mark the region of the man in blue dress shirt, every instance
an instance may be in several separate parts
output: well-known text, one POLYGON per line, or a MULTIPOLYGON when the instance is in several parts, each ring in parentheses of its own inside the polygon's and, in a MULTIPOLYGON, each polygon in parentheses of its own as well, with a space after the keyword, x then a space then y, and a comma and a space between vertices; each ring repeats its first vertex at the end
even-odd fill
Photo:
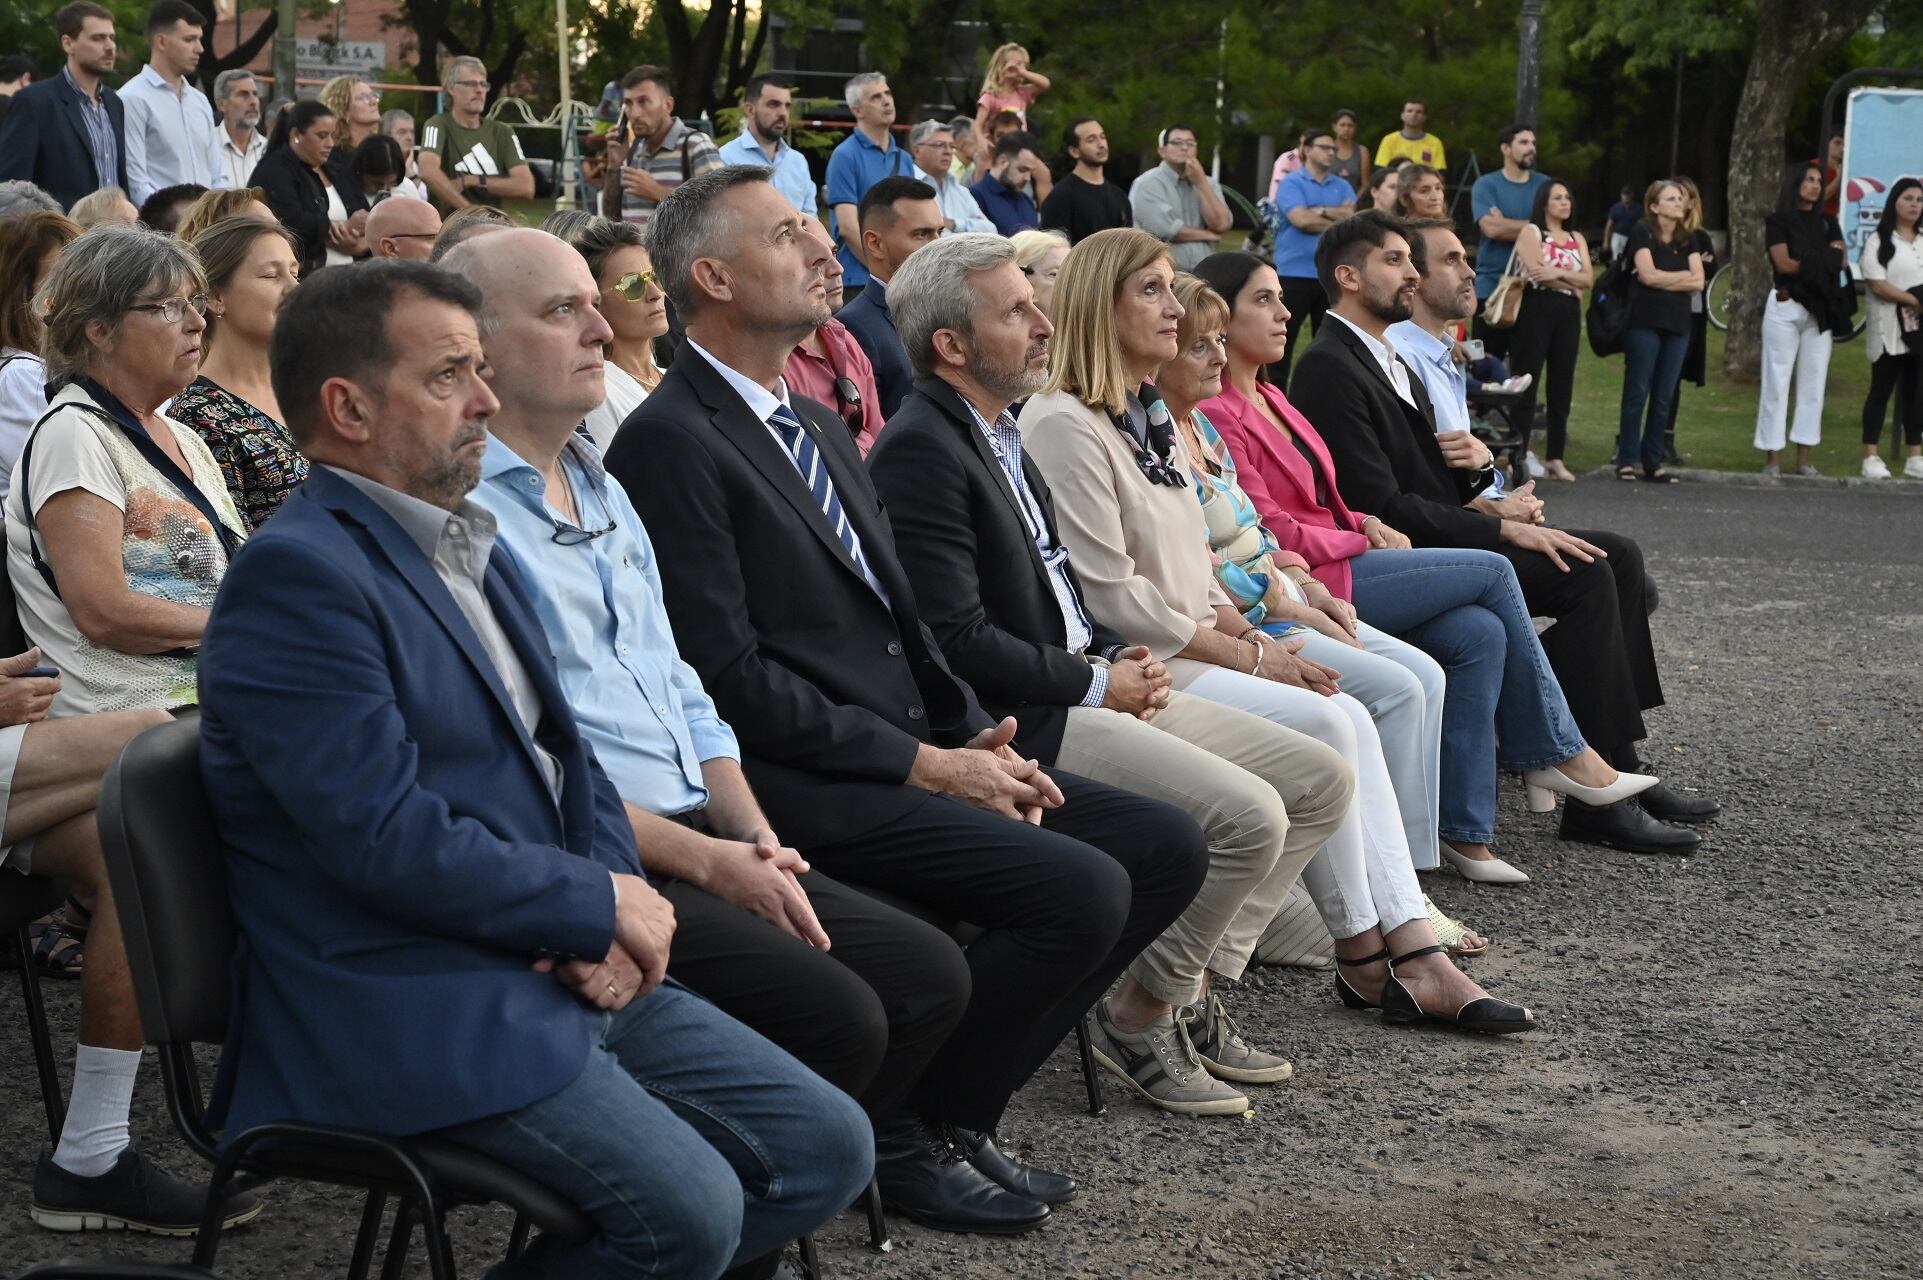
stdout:
POLYGON ((805 157, 788 143, 793 88, 775 76, 763 74, 749 80, 743 93, 743 133, 718 148, 725 163, 764 166, 773 169, 773 185, 805 215, 814 216, 817 211, 817 187, 805 157))
POLYGON ((215 113, 205 94, 189 81, 202 56, 204 18, 187 0, 158 0, 148 14, 149 61, 118 93, 126 111, 128 195, 137 207, 161 189, 182 184, 221 189, 229 184, 215 113))

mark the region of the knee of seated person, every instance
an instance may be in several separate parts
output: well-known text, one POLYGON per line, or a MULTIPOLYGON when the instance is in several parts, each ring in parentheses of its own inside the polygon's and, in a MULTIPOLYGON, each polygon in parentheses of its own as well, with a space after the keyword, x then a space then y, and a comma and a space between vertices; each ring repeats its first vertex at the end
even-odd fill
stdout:
POLYGON ((1233 782, 1223 780, 1209 820, 1202 829, 1211 849, 1230 843, 1249 849, 1266 851, 1271 857, 1278 856, 1291 822, 1287 804, 1274 786, 1260 777, 1245 772, 1233 782))
POLYGON ((1352 768, 1357 757, 1358 747, 1354 722, 1335 698, 1320 698, 1291 722, 1290 727, 1331 748, 1352 768))
POLYGON ((745 1204, 742 1185, 725 1158, 710 1147, 681 1152, 671 1176, 664 1176, 648 1188, 646 1201, 627 1214, 600 1213, 595 1220, 603 1247, 634 1268, 634 1274, 717 1277, 728 1268, 740 1243, 745 1204))

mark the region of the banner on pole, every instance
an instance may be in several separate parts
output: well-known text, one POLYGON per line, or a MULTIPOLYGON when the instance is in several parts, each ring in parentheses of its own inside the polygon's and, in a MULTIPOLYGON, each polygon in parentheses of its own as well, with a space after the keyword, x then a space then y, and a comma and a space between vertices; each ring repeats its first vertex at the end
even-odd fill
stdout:
POLYGON ((1923 90, 1864 87, 1849 92, 1844 123, 1845 152, 1839 196, 1839 220, 1851 269, 1860 275, 1858 264, 1863 247, 1877 226, 1888 190, 1903 176, 1923 176, 1923 90))

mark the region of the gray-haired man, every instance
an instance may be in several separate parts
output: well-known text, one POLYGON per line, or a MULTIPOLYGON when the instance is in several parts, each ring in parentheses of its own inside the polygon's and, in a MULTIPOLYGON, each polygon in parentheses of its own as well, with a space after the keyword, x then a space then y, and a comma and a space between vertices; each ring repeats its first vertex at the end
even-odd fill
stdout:
POLYGON ((249 187, 253 170, 265 152, 267 140, 259 128, 262 106, 258 82, 250 71, 241 67, 220 72, 214 83, 214 104, 221 117, 219 136, 220 152, 230 188, 239 189, 249 187))
POLYGON ((919 122, 909 131, 908 148, 915 161, 917 177, 934 188, 943 217, 945 232, 993 233, 996 226, 983 212, 968 187, 953 176, 952 165, 955 153, 955 137, 950 123, 932 119, 919 122))
POLYGON ((845 99, 855 118, 855 129, 833 150, 826 171, 827 199, 834 213, 831 227, 844 270, 844 294, 851 303, 871 277, 862 254, 858 212, 861 199, 878 181, 891 176, 914 177, 915 166, 906 149, 896 143, 890 130, 896 118, 896 103, 884 74, 870 71, 851 78, 845 86, 845 99))

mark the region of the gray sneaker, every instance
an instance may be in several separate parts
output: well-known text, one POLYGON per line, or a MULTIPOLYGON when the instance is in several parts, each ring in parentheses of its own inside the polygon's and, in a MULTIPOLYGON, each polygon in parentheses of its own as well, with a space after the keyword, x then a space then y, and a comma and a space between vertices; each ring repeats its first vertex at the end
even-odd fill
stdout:
POLYGON ((1248 1097, 1211 1076, 1199 1059, 1184 1026, 1168 1014, 1156 1020, 1139 1033, 1122 1033, 1110 1018, 1105 1001, 1096 1006, 1093 1052, 1100 1065, 1156 1106, 1178 1115, 1239 1115, 1250 1107, 1248 1097))
POLYGON ((1813 464, 1806 463, 1798 466, 1796 474, 1800 477, 1807 478, 1816 478, 1822 475, 1821 471, 1813 464))
POLYGON ((1760 474, 1765 478, 1773 479, 1780 478, 1780 466, 1776 463, 1765 463, 1761 469, 1760 474))
POLYGON ((1292 1064, 1285 1059, 1249 1045, 1242 1036, 1238 1023, 1227 1013, 1220 997, 1212 991, 1202 1004, 1184 1006, 1176 1012, 1177 1021, 1184 1026, 1199 1059, 1208 1072, 1216 1078, 1239 1083, 1272 1084, 1288 1080, 1292 1075, 1292 1064))

